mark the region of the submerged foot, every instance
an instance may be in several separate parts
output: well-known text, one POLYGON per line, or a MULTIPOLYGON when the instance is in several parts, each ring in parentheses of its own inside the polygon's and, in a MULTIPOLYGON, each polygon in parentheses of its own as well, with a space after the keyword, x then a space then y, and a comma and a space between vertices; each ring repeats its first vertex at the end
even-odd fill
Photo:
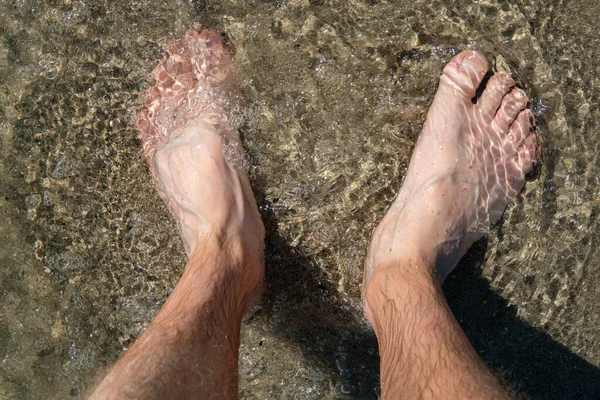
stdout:
MULTIPOLYGON (((196 248, 204 245, 205 239, 210 238, 221 244, 229 243, 238 257, 246 258, 262 253, 264 230, 252 191, 243 168, 244 153, 238 135, 229 125, 224 108, 229 100, 228 93, 233 80, 232 59, 220 36, 208 29, 202 32, 193 31, 170 46, 168 58, 159 64, 152 73, 156 83, 147 93, 146 106, 138 115, 137 129, 143 143, 145 155, 150 166, 157 189, 177 220, 187 253, 190 258, 196 248)), ((253 278, 260 280, 263 265, 256 265, 253 278)))
MULTIPOLYGON (((531 171, 538 158, 537 143, 533 128, 533 117, 527 106, 528 98, 522 90, 515 87, 515 83, 507 72, 496 73, 489 81, 483 94, 473 103, 477 90, 488 70, 488 63, 484 56, 474 51, 465 51, 453 58, 444 69, 437 94, 431 107, 422 133, 415 148, 403 186, 397 198, 375 231, 365 265, 364 291, 375 269, 393 267, 401 257, 405 259, 422 260, 434 268, 439 280, 443 281, 471 245, 489 232, 489 227, 500 219, 508 203, 514 199, 524 186, 526 174, 531 171)), ((371 318, 369 308, 366 304, 367 317, 371 318)))

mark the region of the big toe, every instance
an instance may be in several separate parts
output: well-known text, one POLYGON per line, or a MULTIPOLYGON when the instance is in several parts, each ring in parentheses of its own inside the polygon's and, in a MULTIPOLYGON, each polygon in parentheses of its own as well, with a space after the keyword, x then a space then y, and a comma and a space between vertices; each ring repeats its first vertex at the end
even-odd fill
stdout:
POLYGON ((489 64, 486 58, 480 53, 476 51, 463 51, 452 59, 445 67, 442 75, 440 79, 440 89, 469 100, 475 97, 476 91, 483 80, 489 68, 489 64))

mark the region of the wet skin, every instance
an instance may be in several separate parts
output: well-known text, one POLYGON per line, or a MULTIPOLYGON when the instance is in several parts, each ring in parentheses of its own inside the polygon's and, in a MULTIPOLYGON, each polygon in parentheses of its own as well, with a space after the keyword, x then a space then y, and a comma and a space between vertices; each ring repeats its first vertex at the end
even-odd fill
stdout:
POLYGON ((478 52, 466 51, 453 58, 444 69, 437 94, 431 107, 422 133, 414 151, 405 181, 397 198, 374 233, 365 264, 363 291, 365 314, 374 327, 378 340, 381 358, 381 380, 382 398, 463 399, 507 399, 506 393, 478 357, 451 312, 441 290, 441 284, 470 246, 488 233, 489 227, 500 219, 507 205, 523 189, 526 174, 531 171, 538 158, 538 153, 531 112, 525 109, 528 99, 507 73, 498 73, 491 78, 483 94, 474 104, 472 100, 488 69, 488 61, 478 52))
POLYGON ((156 187, 177 221, 189 259, 182 277, 167 301, 146 331, 101 380, 90 395, 91 399, 228 399, 237 397, 238 353, 241 319, 260 293, 263 265, 264 230, 252 191, 243 168, 243 150, 238 136, 228 124, 224 109, 233 77, 232 60, 219 35, 207 30, 199 33, 199 28, 169 47, 169 57, 155 68, 153 74, 156 84, 148 93, 145 107, 139 114, 137 127, 156 187))
MULTIPOLYGON (((506 206, 523 187, 525 176, 537 158, 531 115, 526 109, 527 98, 507 74, 495 74, 476 105, 470 101, 487 71, 487 60, 476 52, 462 52, 447 65, 401 192, 374 234, 365 266, 365 311, 377 334, 382 362, 382 397, 395 399, 400 393, 407 398, 505 398, 505 393, 474 352, 448 308, 439 286, 464 252, 500 218, 506 206)), ((237 361, 241 320, 253 296, 258 293, 263 272, 264 230, 248 180, 243 170, 243 149, 236 133, 230 128, 224 111, 233 74, 231 57, 218 34, 197 29, 169 48, 169 57, 154 70, 156 85, 148 92, 146 106, 139 114, 138 129, 157 189, 177 220, 189 259, 182 279, 145 333, 104 377, 91 395, 92 399, 117 398, 235 398, 237 394, 237 361)))
POLYGON ((435 268, 438 278, 442 282, 473 243, 487 234, 490 226, 499 220, 507 206, 523 188, 526 174, 531 171, 538 157, 536 137, 533 128, 533 115, 526 107, 529 100, 507 72, 496 73, 489 81, 484 92, 474 105, 472 100, 489 67, 485 57, 475 51, 466 51, 453 58, 444 69, 439 88, 416 146, 400 193, 374 234, 365 265, 365 289, 377 263, 390 264, 400 255, 427 259, 435 268))

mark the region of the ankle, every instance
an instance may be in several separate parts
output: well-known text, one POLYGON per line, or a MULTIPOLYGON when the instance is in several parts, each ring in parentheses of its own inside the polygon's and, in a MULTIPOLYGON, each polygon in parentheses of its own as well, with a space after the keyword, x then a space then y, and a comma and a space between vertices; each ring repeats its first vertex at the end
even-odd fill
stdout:
POLYGON ((406 258, 395 263, 376 266, 365 289, 365 300, 373 315, 375 325, 379 322, 406 315, 410 308, 420 307, 421 304, 437 301, 443 297, 435 269, 429 262, 415 258, 406 258))
POLYGON ((264 271, 262 251, 246 249, 241 240, 227 239, 211 235, 200 240, 191 255, 180 280, 171 297, 180 298, 178 302, 187 303, 187 307, 193 308, 197 304, 202 304, 214 297, 227 296, 227 301, 221 304, 225 306, 231 306, 231 314, 245 313, 252 296, 256 294, 260 287, 264 271))
POLYGON ((448 179, 438 179, 426 185, 393 212, 388 212, 374 234, 370 251, 379 264, 390 265, 399 265, 410 260, 419 260, 411 263, 423 269, 431 267, 436 273, 441 284, 447 275, 451 271, 462 256, 466 249, 465 243, 470 245, 469 240, 465 240, 471 228, 464 212, 461 200, 452 196, 453 192, 444 190, 448 183, 448 179))

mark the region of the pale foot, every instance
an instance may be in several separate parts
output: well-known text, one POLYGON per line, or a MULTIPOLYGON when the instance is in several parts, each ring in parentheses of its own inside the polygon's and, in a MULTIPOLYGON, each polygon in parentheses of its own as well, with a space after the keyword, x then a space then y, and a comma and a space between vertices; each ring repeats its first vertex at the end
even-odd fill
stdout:
POLYGON ((218 243, 228 254, 232 265, 244 265, 249 283, 258 284, 263 274, 262 255, 264 243, 264 230, 252 191, 243 168, 243 150, 237 133, 230 128, 223 106, 227 105, 229 89, 233 79, 232 59, 220 36, 208 29, 200 33, 196 30, 186 34, 185 38, 170 45, 168 58, 159 64, 152 73, 157 83, 148 91, 145 108, 139 113, 137 127, 157 189, 177 220, 188 257, 210 243, 218 243))
MULTIPOLYGON (((437 94, 431 107, 422 133, 415 148, 403 186, 396 200, 380 223, 373 236, 365 264, 364 292, 374 271, 381 268, 393 268, 401 260, 423 260, 432 267, 441 283, 473 243, 488 233, 489 227, 500 219, 508 203, 514 199, 524 186, 526 176, 538 159, 537 142, 533 127, 533 115, 526 108, 529 99, 506 72, 497 73, 490 79, 481 97, 473 104, 472 99, 488 70, 488 63, 485 57, 475 51, 465 51, 453 58, 444 69, 437 94)), ((366 316, 372 321, 372 315, 364 295, 366 316)), ((428 268, 415 262, 414 268, 428 268)))

